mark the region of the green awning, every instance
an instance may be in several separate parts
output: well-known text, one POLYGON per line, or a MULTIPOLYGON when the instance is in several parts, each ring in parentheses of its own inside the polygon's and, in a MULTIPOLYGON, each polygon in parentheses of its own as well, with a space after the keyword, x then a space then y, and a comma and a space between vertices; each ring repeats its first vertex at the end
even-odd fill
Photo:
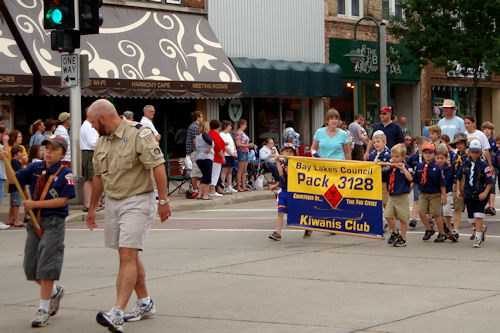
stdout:
POLYGON ((328 97, 342 97, 344 93, 342 77, 342 71, 339 65, 310 62, 290 61, 259 59, 254 59, 234 57, 230 59, 236 71, 242 82, 242 93, 245 95, 270 95, 293 96, 328 97))

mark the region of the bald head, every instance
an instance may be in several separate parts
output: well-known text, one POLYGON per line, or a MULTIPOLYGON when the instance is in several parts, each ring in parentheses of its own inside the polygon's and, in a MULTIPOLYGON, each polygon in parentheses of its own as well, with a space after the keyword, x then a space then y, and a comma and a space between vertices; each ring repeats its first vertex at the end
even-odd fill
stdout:
POLYGON ((121 121, 121 119, 112 103, 105 99, 100 99, 91 104, 88 110, 87 116, 90 122, 94 128, 98 131, 100 135, 106 135, 114 133, 118 127, 121 121))
POLYGON ((403 116, 399 118, 399 121, 402 126, 405 126, 407 122, 407 121, 406 117, 403 116))

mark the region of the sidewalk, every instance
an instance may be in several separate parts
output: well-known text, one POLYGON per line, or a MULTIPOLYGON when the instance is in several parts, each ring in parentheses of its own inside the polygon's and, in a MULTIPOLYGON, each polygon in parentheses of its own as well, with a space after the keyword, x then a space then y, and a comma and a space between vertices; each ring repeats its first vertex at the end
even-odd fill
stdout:
MULTIPOLYGON (((186 199, 184 194, 180 194, 176 193, 169 196, 172 212, 209 209, 220 208, 221 206, 238 203, 242 203, 260 200, 264 200, 268 199, 272 200, 276 199, 274 193, 268 190, 264 190, 262 191, 253 191, 230 194, 226 194, 221 198, 215 198, 211 201, 207 201, 194 199, 186 199)), ((69 215, 66 219, 66 222, 80 222, 85 220, 86 213, 82 211, 82 205, 70 205, 69 210, 69 215)), ((9 194, 6 194, 3 201, 0 205, 0 221, 7 222, 10 205, 10 199, 9 194)), ((104 210, 96 213, 97 219, 104 219, 104 210)), ((21 208, 20 213, 20 217, 23 218, 24 214, 24 210, 21 208)))

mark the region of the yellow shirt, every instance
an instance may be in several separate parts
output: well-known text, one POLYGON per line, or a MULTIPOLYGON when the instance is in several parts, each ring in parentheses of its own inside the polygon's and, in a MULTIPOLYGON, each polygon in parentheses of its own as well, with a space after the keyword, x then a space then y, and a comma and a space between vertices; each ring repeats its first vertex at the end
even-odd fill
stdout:
POLYGON ((93 158, 94 174, 101 176, 103 182, 105 195, 115 199, 122 199, 138 194, 153 191, 154 187, 151 169, 165 162, 162 152, 152 132, 148 127, 142 126, 136 122, 129 121, 123 118, 117 130, 111 135, 100 136, 96 144, 93 158))

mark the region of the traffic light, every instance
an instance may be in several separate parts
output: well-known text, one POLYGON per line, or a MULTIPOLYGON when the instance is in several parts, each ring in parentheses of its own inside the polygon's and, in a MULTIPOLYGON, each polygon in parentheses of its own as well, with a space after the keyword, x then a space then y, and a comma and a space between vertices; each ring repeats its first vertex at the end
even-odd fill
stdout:
POLYGON ((99 34, 99 28, 103 22, 103 16, 99 13, 99 9, 102 5, 102 0, 79 0, 79 25, 80 35, 95 34, 99 34))
POLYGON ((78 30, 70 30, 56 29, 51 32, 51 49, 55 51, 62 52, 68 52, 72 53, 76 48, 80 48, 80 36, 78 30))
POLYGON ((54 29, 58 28, 67 29, 73 29, 75 26, 75 21, 74 0, 44 0, 43 5, 44 3, 43 11, 44 9, 44 29, 54 29))

